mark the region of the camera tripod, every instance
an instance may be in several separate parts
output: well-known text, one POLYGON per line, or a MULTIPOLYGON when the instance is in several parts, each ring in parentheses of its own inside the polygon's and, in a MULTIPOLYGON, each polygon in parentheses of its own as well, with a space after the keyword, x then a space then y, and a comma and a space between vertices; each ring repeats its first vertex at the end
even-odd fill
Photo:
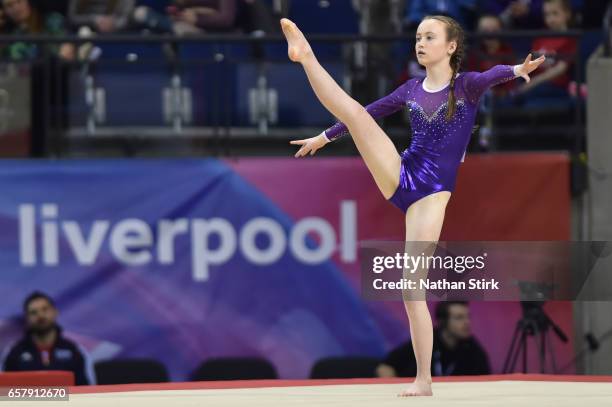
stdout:
POLYGON ((557 371, 555 356, 550 341, 549 328, 552 328, 555 333, 563 342, 567 342, 567 337, 564 333, 550 318, 544 311, 542 307, 544 303, 543 301, 521 301, 523 312, 522 318, 517 322, 510 347, 504 363, 503 373, 509 373, 514 372, 519 355, 522 355, 522 372, 527 373, 528 350, 527 341, 529 336, 533 336, 538 346, 539 362, 540 373, 545 373, 547 364, 547 351, 549 355, 552 365, 552 374, 557 371))

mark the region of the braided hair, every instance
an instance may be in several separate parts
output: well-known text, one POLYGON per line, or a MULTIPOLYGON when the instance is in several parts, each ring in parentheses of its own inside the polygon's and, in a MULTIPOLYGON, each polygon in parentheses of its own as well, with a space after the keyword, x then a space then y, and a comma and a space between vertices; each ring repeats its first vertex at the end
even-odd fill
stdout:
POLYGON ((457 45, 455 50, 451 56, 450 61, 450 66, 452 70, 452 74, 450 84, 450 88, 448 98, 446 120, 450 120, 456 112, 456 107, 457 101, 455 93, 455 80, 458 72, 461 67, 465 53, 465 44, 464 42, 465 34, 463 29, 457 21, 450 17, 442 15, 435 15, 431 16, 426 16, 423 20, 430 19, 438 20, 446 24, 447 42, 455 41, 457 45))

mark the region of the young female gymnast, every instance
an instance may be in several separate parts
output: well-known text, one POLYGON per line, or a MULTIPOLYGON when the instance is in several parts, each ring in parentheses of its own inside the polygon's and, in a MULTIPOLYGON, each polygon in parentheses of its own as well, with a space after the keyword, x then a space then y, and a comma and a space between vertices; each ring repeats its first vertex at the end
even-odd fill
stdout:
MULTIPOLYGON (((281 19, 281 25, 288 43, 288 54, 290 59, 301 64, 318 99, 340 121, 317 137, 290 142, 301 146, 295 157, 311 155, 326 144, 344 134, 350 133, 360 154, 384 197, 405 213, 406 231, 406 242, 438 242, 448 201, 454 188, 457 170, 467 147, 474 122, 480 97, 491 86, 519 77, 530 80, 528 75, 544 61, 544 56, 532 61, 530 53, 522 64, 514 66, 498 65, 483 73, 472 72, 458 73, 464 53, 464 31, 454 19, 443 16, 427 16, 418 27, 416 37, 416 53, 419 63, 426 68, 426 79, 410 79, 389 95, 364 108, 342 90, 318 62, 308 42, 295 24, 287 19, 281 19), (374 120, 400 110, 405 106, 409 109, 413 133, 410 145, 400 155, 389 138, 374 120)), ((411 337, 417 363, 417 376, 401 396, 432 395, 431 380, 431 362, 433 342, 433 330, 431 318, 425 301, 404 301, 409 320, 411 337)))

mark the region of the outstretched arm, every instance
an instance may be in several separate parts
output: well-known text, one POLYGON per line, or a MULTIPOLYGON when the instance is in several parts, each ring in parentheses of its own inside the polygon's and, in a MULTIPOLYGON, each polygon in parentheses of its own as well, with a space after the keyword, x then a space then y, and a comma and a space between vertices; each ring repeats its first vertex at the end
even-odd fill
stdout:
POLYGON ((518 90, 519 93, 524 93, 536 87, 541 84, 552 80, 566 73, 568 69, 569 65, 566 61, 560 61, 552 67, 541 74, 537 75, 533 80, 528 83, 523 84, 518 90))
POLYGON ((523 77, 528 83, 530 80, 529 74, 536 69, 544 62, 546 57, 542 56, 535 60, 531 60, 532 55, 530 53, 522 64, 513 66, 509 65, 497 65, 490 69, 482 73, 476 72, 469 72, 465 74, 466 76, 464 82, 465 91, 471 103, 477 103, 479 99, 485 91, 491 87, 518 77, 523 77))
MULTIPOLYGON (((406 82, 395 90, 390 94, 366 106, 366 111, 375 119, 385 117, 400 110, 405 105, 408 82, 406 82)), ((322 133, 327 140, 331 141, 349 133, 348 132, 347 128, 342 122, 338 122, 326 130, 322 133)))
MULTIPOLYGON (((315 137, 306 139, 289 141, 292 145, 301 145, 300 149, 296 152, 295 157, 301 157, 307 154, 313 155, 318 150, 328 143, 349 133, 346 125, 342 122, 338 122, 315 137)), ((389 115, 401 109, 405 104, 406 97, 408 92, 408 82, 406 82, 390 94, 376 101, 365 107, 366 111, 375 119, 381 118, 389 115)))

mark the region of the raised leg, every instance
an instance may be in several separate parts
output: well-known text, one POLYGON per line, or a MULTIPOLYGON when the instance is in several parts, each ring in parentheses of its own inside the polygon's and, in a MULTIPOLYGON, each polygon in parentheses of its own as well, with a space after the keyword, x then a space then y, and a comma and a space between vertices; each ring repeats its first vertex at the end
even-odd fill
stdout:
POLYGON ((395 191, 399 183, 399 177, 401 158, 392 142, 367 111, 341 88, 319 63, 305 37, 295 24, 287 19, 281 19, 281 25, 288 42, 288 54, 290 59, 301 64, 317 97, 326 109, 346 125, 352 137, 359 152, 385 199, 389 199, 395 191))

